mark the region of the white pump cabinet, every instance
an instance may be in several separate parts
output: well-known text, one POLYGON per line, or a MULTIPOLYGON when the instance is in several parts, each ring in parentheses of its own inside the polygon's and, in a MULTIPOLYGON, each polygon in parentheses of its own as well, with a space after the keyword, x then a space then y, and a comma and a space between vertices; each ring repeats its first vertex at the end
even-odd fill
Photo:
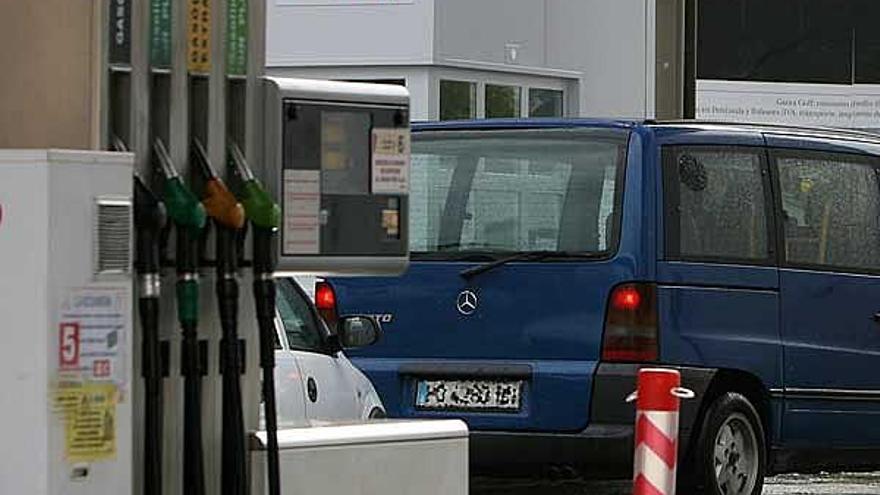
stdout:
POLYGON ((132 492, 132 446, 131 209, 133 156, 126 153, 44 150, 0 150, 0 319, 4 342, 0 349, 0 437, 5 445, 0 456, 0 484, 2 493, 65 495, 132 492))

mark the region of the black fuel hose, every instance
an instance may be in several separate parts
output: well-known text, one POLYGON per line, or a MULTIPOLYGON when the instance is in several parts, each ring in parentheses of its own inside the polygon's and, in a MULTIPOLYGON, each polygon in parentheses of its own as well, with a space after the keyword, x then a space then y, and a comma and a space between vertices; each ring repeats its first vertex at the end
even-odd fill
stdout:
POLYGON ((237 329, 238 321, 239 287, 237 278, 238 250, 238 236, 246 221, 244 208, 216 174, 204 148, 198 140, 194 140, 197 163, 205 181, 201 202, 216 228, 216 293, 222 332, 221 346, 222 410, 221 495, 247 495, 246 451, 241 387, 241 371, 243 360, 237 329))
POLYGON ((167 220, 164 204, 149 190, 137 174, 134 179, 134 218, 136 237, 135 267, 139 280, 139 294, 138 305, 141 328, 142 354, 142 375, 145 381, 143 495, 162 495, 163 375, 159 334, 159 302, 161 286, 159 244, 161 233, 167 220))
POLYGON ((154 142, 154 153, 164 177, 163 197, 168 213, 176 229, 176 294, 178 322, 182 330, 182 342, 181 346, 182 360, 181 371, 184 378, 184 398, 183 493, 187 495, 204 495, 205 489, 203 459, 201 414, 201 384, 202 360, 197 332, 199 309, 199 239, 206 222, 205 209, 192 192, 188 189, 179 176, 161 140, 154 142))
POLYGON ((274 380, 274 356, 276 288, 273 275, 275 269, 277 234, 280 225, 281 215, 280 208, 263 188, 248 166, 240 149, 234 144, 229 147, 232 163, 242 183, 240 197, 248 219, 251 223, 253 240, 253 291, 259 335, 260 366, 262 371, 262 390, 267 441, 268 495, 280 495, 280 480, 279 457, 277 437, 277 415, 274 380))

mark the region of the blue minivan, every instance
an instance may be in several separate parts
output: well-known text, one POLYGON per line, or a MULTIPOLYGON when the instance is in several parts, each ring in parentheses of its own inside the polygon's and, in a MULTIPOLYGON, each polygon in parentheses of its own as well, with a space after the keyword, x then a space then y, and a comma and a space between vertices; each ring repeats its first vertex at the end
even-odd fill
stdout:
POLYGON ((680 423, 680 480, 697 483, 703 493, 758 494, 767 473, 793 470, 863 468, 880 465, 880 137, 859 132, 721 123, 570 120, 489 120, 414 125, 409 217, 412 264, 401 278, 334 278, 318 283, 315 299, 323 315, 374 314, 384 323, 383 342, 351 354, 378 389, 391 417, 461 417, 470 425, 472 469, 523 474, 536 467, 596 474, 628 475, 631 471, 634 407, 625 401, 640 365, 678 368, 697 398, 683 402, 680 423))

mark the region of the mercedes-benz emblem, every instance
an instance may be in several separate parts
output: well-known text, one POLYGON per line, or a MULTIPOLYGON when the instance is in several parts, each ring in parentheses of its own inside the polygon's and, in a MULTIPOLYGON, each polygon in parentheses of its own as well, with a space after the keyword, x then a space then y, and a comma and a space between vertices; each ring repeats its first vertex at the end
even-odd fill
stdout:
POLYGON ((476 294, 470 290, 461 291, 457 297, 456 306, 459 312, 463 315, 470 315, 477 309, 478 299, 476 294))

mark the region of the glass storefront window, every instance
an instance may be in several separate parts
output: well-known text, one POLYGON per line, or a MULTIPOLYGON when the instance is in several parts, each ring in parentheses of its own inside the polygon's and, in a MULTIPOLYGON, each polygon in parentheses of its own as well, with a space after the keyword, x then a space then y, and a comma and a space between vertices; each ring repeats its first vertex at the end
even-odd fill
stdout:
POLYGON ((521 116, 520 110, 521 88, 517 86, 508 86, 487 84, 485 87, 485 114, 486 118, 514 118, 521 116))
POLYGON ((472 119, 476 117, 476 84, 472 82, 445 80, 440 80, 440 120, 449 120, 472 119))
POLYGON ((563 117, 563 91, 558 90, 531 88, 529 91, 529 117, 563 117))

